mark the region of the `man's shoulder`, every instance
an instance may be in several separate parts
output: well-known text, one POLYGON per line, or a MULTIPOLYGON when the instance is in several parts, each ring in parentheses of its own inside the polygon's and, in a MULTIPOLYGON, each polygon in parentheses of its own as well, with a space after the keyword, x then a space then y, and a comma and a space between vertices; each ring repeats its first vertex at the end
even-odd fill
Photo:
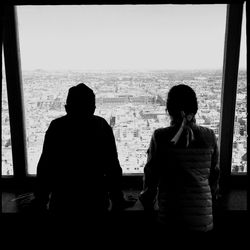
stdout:
POLYGON ((110 126, 106 120, 102 117, 95 115, 94 114, 91 120, 93 124, 94 125, 95 125, 103 127, 110 127, 110 126))
POLYGON ((103 118, 103 117, 95 115, 93 115, 92 119, 95 121, 106 123, 108 122, 103 118))
MULTIPOLYGON (((54 120, 51 121, 51 124, 63 124, 68 122, 69 120, 70 122, 70 118, 66 115, 59 117, 54 119, 54 120)), ((93 122, 106 123, 108 124, 106 120, 102 117, 95 115, 94 115, 91 117, 92 118, 84 121, 88 121, 88 120, 93 122)))
POLYGON ((50 127, 53 126, 51 127, 56 126, 57 126, 57 125, 65 123, 67 119, 66 115, 63 115, 65 116, 58 117, 54 119, 50 122, 50 127))
POLYGON ((59 117, 51 121, 50 126, 49 124, 48 130, 51 131, 58 132, 64 130, 72 129, 73 126, 76 130, 80 129, 87 128, 89 132, 92 131, 107 131, 111 129, 111 128, 107 121, 103 118, 99 116, 94 115, 90 118, 86 120, 82 120, 77 123, 75 122, 77 121, 72 121, 72 119, 66 115, 65 116, 59 117))
POLYGON ((57 118, 56 118, 52 120, 49 124, 47 128, 47 133, 55 133, 56 131, 60 131, 65 127, 67 118, 65 117, 67 116, 62 116, 57 118))

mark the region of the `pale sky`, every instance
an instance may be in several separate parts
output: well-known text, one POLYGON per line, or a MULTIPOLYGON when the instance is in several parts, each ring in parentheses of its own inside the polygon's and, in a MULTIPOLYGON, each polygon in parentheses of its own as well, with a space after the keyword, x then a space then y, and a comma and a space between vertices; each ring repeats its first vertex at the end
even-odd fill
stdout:
MULTIPOLYGON (((21 66, 23 70, 30 69, 68 70, 125 69, 139 69, 143 70, 158 69, 222 69, 224 48, 224 43, 226 16, 226 4, 200 5, 169 5, 102 5, 34 6, 27 6, 17 7, 21 56, 21 66)), ((245 31, 242 36, 241 50, 240 67, 246 68, 246 52, 245 31)), ((246 22, 244 16, 242 24, 246 22)))

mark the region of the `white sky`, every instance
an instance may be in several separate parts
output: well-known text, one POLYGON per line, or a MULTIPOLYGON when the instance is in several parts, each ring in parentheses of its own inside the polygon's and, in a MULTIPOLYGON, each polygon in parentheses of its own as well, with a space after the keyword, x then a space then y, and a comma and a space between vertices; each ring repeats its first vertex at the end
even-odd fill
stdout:
MULTIPOLYGON (((22 69, 66 69, 70 70, 123 69, 209 69, 222 68, 223 60, 226 13, 226 4, 221 4, 211 5, 93 5, 83 6, 79 5, 57 6, 23 6, 17 8, 22 69)), ((241 50, 240 67, 246 68, 246 51, 245 32, 243 32, 241 50)))

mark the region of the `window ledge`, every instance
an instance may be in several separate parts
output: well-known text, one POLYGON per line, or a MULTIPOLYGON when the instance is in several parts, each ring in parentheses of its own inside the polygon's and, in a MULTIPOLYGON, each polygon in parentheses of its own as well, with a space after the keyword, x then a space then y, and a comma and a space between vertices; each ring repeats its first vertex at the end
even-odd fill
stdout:
MULTIPOLYGON (((215 213, 222 214, 225 212, 229 212, 242 211, 242 212, 247 211, 247 189, 231 189, 228 193, 224 195, 219 199, 215 205, 215 213)), ((24 201, 28 203, 32 196, 32 192, 22 191, 8 191, 4 190, 6 191, 2 191, 2 213, 20 213, 20 203, 24 201), (24 194, 23 198, 19 198, 23 196, 24 194)), ((143 212, 143 207, 140 201, 138 199, 134 206, 129 208, 125 209, 125 212, 143 212)), ((140 190, 130 190, 125 190, 125 196, 132 196, 137 198, 140 190)))

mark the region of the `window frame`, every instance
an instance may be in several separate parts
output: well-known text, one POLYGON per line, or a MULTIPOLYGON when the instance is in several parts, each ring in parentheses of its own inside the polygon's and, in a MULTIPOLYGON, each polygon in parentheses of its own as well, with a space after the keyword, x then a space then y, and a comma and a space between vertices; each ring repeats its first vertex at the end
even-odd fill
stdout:
POLYGON ((220 153, 219 162, 221 170, 220 186, 226 190, 233 185, 233 186, 237 186, 246 185, 247 173, 237 174, 231 174, 232 151, 234 131, 234 124, 235 112, 237 89, 238 74, 239 64, 240 48, 241 38, 242 22, 243 12, 243 3, 239 4, 229 4, 227 7, 226 26, 224 49, 223 74, 222 82, 221 105, 220 123, 219 142, 219 147, 220 153))
MULTIPOLYGON (((17 1, 9 5, 4 5, 4 17, 1 23, 4 29, 4 33, 2 39, 4 50, 5 60, 6 80, 8 96, 11 133, 14 176, 1 176, 3 185, 8 184, 12 186, 15 184, 28 185, 33 184, 35 180, 35 176, 29 175, 27 171, 27 155, 25 123, 24 105, 23 100, 20 55, 18 39, 18 29, 16 19, 16 14, 15 5, 35 4, 34 1, 17 1)), ((246 9, 248 9, 248 4, 246 1, 239 1, 235 3, 228 3, 224 1, 217 1, 215 2, 227 4, 226 25, 223 68, 222 85, 220 122, 219 141, 221 177, 221 186, 226 187, 233 185, 239 186, 240 184, 246 186, 247 174, 231 174, 232 145, 233 141, 235 109, 239 60, 243 5, 246 2, 246 9)), ((124 180, 141 179, 143 174, 129 175, 124 175, 124 180)), ((182 3, 184 1, 175 1, 175 4, 182 3)), ((170 1, 164 1, 165 5, 170 1)), ((2 79, 1 81, 1 92, 2 90, 2 79)), ((99 3, 96 0, 93 4, 99 3)), ((84 5, 84 0, 80 2, 84 5)), ((108 1, 109 5, 113 1, 108 1)), ((55 5, 59 3, 55 1, 55 5)), ((77 4, 74 0, 73 4, 77 4)), ((158 4, 154 0, 154 4, 158 4)))
MULTIPOLYGON (((13 177, 16 182, 21 182, 26 176, 26 172, 27 160, 25 127, 24 112, 23 100, 21 71, 19 53, 18 32, 16 22, 15 7, 10 5, 4 5, 3 22, 3 44, 5 64, 6 81, 7 93, 9 109, 10 127, 11 135, 12 151, 13 169, 13 177)), ((1 82, 1 89, 2 87, 2 80, 1 82)), ((2 150, 2 144, 1 147, 2 150)))

